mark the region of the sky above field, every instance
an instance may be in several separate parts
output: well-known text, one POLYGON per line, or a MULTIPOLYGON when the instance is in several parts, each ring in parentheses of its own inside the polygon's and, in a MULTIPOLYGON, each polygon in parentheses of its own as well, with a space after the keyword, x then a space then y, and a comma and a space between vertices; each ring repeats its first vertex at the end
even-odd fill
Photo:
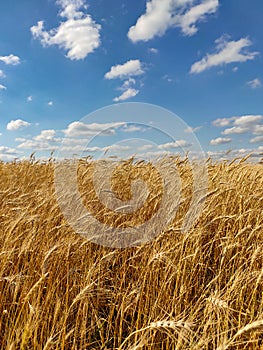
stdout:
MULTIPOLYGON (((62 140, 67 136, 67 147, 74 145, 75 151, 79 150, 76 140, 81 140, 83 148, 86 136, 91 137, 102 131, 103 140, 89 148, 90 154, 98 150, 103 151, 112 144, 111 136, 116 134, 116 129, 121 127, 120 134, 139 139, 139 127, 134 124, 127 124, 127 119, 117 121, 95 114, 95 118, 83 118, 96 110, 109 105, 126 102, 140 102, 158 105, 178 115, 187 124, 185 133, 195 133, 204 151, 213 156, 224 157, 226 153, 237 157, 253 151, 260 156, 263 149, 263 41, 262 21, 263 0, 113 0, 11 0, 0 2, 0 159, 5 160, 27 157, 36 150, 36 156, 42 157, 60 149, 62 140)), ((174 152, 181 146, 186 150, 189 144, 183 134, 173 142, 154 135, 158 153, 165 151, 174 152)), ((163 119, 163 126, 167 128, 168 120, 163 119)), ((143 149, 152 151, 149 145, 143 149)), ((141 123, 145 122, 142 116, 141 123)))

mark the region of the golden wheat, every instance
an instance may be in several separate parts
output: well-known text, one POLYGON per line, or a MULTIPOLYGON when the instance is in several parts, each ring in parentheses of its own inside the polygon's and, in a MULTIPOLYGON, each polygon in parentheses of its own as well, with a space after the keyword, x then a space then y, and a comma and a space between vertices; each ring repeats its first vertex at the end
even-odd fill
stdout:
MULTIPOLYGON (((0 164, 0 349, 44 350, 125 349, 175 350, 184 349, 198 350, 227 349, 263 349, 263 332, 262 328, 263 310, 263 168, 261 164, 251 164, 249 160, 217 163, 208 160, 209 186, 204 208, 199 218, 188 233, 180 234, 180 227, 189 208, 193 194, 193 179, 189 162, 174 158, 182 183, 180 206, 173 220, 165 230, 153 240, 141 246, 124 249, 113 249, 93 244, 75 233, 63 216, 59 208, 54 187, 54 165, 52 159, 44 164, 33 160, 0 164)), ((112 185, 119 198, 126 201, 131 197, 131 182, 141 176, 152 190, 145 206, 133 216, 129 214, 111 213, 97 200, 91 180, 93 162, 82 162, 79 167, 78 178, 84 204, 100 220, 115 227, 137 225, 146 220, 157 211, 162 192, 159 176, 152 166, 139 163, 134 165, 131 160, 122 164, 114 173, 112 185)))

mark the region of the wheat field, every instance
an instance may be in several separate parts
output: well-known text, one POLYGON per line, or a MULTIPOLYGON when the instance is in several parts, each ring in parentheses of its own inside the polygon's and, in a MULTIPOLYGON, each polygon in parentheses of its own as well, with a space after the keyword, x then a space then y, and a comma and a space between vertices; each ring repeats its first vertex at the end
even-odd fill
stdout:
MULTIPOLYGON (((255 164, 248 159, 220 162, 207 161, 209 180, 208 193, 202 213, 189 232, 181 234, 180 227, 187 212, 192 195, 192 175, 188 161, 174 158, 182 183, 180 208, 168 227, 153 240, 143 245, 124 249, 114 249, 94 244, 74 232, 63 216, 58 204, 54 187, 54 160, 40 163, 33 159, 0 164, 0 349, 9 350, 111 349, 130 350, 148 349, 177 350, 189 349, 194 350, 263 349, 263 165, 255 164)), ((140 173, 156 193, 149 201, 143 212, 135 216, 122 216, 120 220, 115 215, 111 215, 97 204, 91 181, 92 163, 82 163, 79 167, 78 178, 85 205, 113 225, 136 225, 147 218, 158 206, 159 181, 152 167, 136 164, 131 167, 131 161, 127 161, 118 169, 113 180, 113 188, 125 201, 129 196, 130 183, 122 173, 128 168, 140 173)))

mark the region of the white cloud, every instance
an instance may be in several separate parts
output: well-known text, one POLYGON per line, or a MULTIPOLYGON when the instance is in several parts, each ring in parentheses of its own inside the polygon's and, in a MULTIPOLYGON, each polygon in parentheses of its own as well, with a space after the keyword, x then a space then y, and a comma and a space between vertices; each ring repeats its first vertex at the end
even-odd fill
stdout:
POLYGON ((57 4, 61 6, 61 12, 59 13, 61 17, 70 18, 82 18, 83 14, 81 11, 78 11, 82 8, 87 9, 87 5, 85 4, 85 0, 58 0, 57 3, 57 4))
POLYGON ((37 135, 30 139, 23 138, 19 137, 14 140, 19 143, 16 149, 28 149, 32 151, 51 151, 58 150, 62 152, 67 152, 72 154, 81 152, 83 154, 88 153, 86 154, 97 152, 121 152, 132 150, 134 152, 135 148, 128 145, 115 144, 101 147, 97 146, 90 147, 86 147, 87 143, 87 136, 94 136, 99 133, 103 135, 115 135, 115 128, 120 128, 121 131, 128 132, 143 131, 143 126, 134 124, 127 124, 124 122, 109 123, 101 124, 96 123, 90 124, 86 124, 82 122, 75 122, 70 124, 66 130, 64 130, 65 135, 71 137, 61 138, 57 137, 57 133, 54 129, 47 130, 43 130, 37 135))
POLYGON ((82 122, 78 121, 70 123, 65 131, 64 129, 64 131, 65 135, 70 137, 83 136, 92 136, 100 133, 103 135, 112 135, 116 134, 114 128, 117 128, 126 124, 124 122, 112 123, 98 123, 86 124, 82 122))
POLYGON ((14 140, 17 142, 21 142, 18 146, 19 149, 30 149, 34 151, 48 151, 55 150, 59 148, 59 143, 60 143, 62 139, 58 138, 56 138, 56 131, 52 129, 48 130, 42 130, 39 135, 34 136, 33 139, 17 138, 14 140))
POLYGON ((59 148, 60 151, 67 152, 77 152, 86 153, 103 152, 104 150, 104 149, 100 147, 86 147, 79 145, 70 145, 68 146, 63 146, 59 148))
POLYGON ((200 130, 201 128, 202 130, 202 126, 192 127, 188 126, 185 130, 184 128, 184 132, 189 133, 194 133, 200 130))
POLYGON ((214 139, 210 140, 210 144, 213 145, 218 145, 231 143, 232 139, 230 138, 222 138, 221 137, 214 139))
POLYGON ((138 76, 144 74, 144 69, 143 71, 142 63, 138 60, 130 60, 123 64, 114 66, 111 67, 110 71, 105 74, 105 79, 126 79, 121 87, 117 89, 123 92, 121 95, 114 98, 113 101, 115 102, 124 101, 128 99, 136 96, 139 92, 139 90, 132 87, 136 84, 136 80, 132 77, 138 76))
POLYGON ((115 152, 126 151, 131 150, 131 147, 127 145, 113 144, 114 145, 107 146, 102 149, 105 153, 107 150, 107 154, 109 152, 115 152))
POLYGON ((245 127, 235 126, 224 130, 222 133, 224 135, 237 134, 241 134, 245 133, 249 131, 249 128, 245 127))
POLYGON ((263 136, 257 136, 255 137, 251 139, 250 138, 250 143, 257 143, 261 142, 259 143, 263 142, 263 136))
POLYGON ((47 129, 49 130, 42 130, 40 134, 34 137, 34 140, 39 141, 60 141, 60 139, 56 139, 55 137, 56 135, 56 131, 52 129, 47 129))
POLYGON ((152 151, 147 152, 139 154, 138 153, 138 158, 141 159, 146 159, 153 160, 151 159, 157 160, 155 159, 166 157, 170 155, 173 156, 174 154, 173 152, 165 150, 154 150, 152 151))
POLYGON ((3 78, 5 77, 5 75, 3 71, 4 70, 0 70, 0 77, 3 78))
POLYGON ((182 32, 187 35, 191 35, 195 34, 198 30, 196 26, 196 23, 200 21, 205 19, 206 15, 212 14, 216 12, 219 6, 219 1, 217 0, 203 0, 205 1, 201 1, 201 3, 194 6, 188 10, 185 14, 181 16, 181 18, 179 22, 179 26, 182 28, 182 32))
POLYGON ((172 78, 167 74, 165 75, 161 78, 167 81, 167 82, 172 83, 174 81, 173 78, 172 78))
POLYGON ((119 88, 121 89, 119 90, 124 91, 132 86, 136 84, 136 80, 132 78, 127 79, 129 80, 124 81, 123 85, 119 88))
POLYGON ((27 127, 31 125, 29 122, 19 119, 15 120, 11 120, 7 125, 6 129, 10 131, 20 130, 21 129, 27 127))
POLYGON ((230 152, 233 154, 237 155, 241 155, 248 154, 253 151, 253 150, 241 148, 242 149, 236 149, 230 152))
POLYGON ((247 86, 248 85, 253 89, 254 89, 258 88, 262 86, 262 84, 260 80, 261 79, 256 78, 252 80, 247 82, 247 86))
POLYGON ((110 71, 105 74, 105 78, 108 79, 117 79, 115 78, 125 79, 129 77, 141 75, 144 73, 141 62, 137 59, 138 60, 130 60, 125 63, 121 65, 118 65, 111 67, 110 71))
POLYGON ((27 97, 27 101, 30 102, 33 100, 33 95, 32 97, 31 95, 27 97))
MULTIPOLYGON (((239 134, 247 133, 251 133, 254 135, 262 135, 263 133, 263 115, 245 115, 241 116, 235 116, 228 118, 219 118, 212 122, 213 125, 217 127, 229 127, 222 131, 223 136, 224 135, 239 134)), ((251 140, 256 140, 258 138, 254 138, 251 140)), ((259 141, 254 141, 257 142, 259 141)))
POLYGON ((131 98, 136 96, 139 92, 140 91, 132 88, 128 88, 127 90, 123 92, 120 96, 114 98, 113 101, 115 102, 124 101, 131 98))
POLYGON ((100 46, 100 32, 101 26, 94 21, 90 15, 79 10, 82 8, 86 8, 84 0, 61 0, 56 2, 61 6, 60 16, 67 19, 65 21, 60 23, 60 26, 49 31, 44 31, 44 21, 39 21, 37 25, 31 27, 31 32, 34 38, 39 40, 44 47, 56 45, 67 51, 66 57, 72 60, 77 60, 84 59, 87 55, 91 53, 100 46))
POLYGON ((5 154, 17 154, 17 150, 13 148, 5 147, 7 146, 0 146, 0 153, 5 154))
POLYGON ((4 85, 0 84, 0 90, 6 90, 7 89, 4 85))
POLYGON ((126 124, 128 125, 124 125, 122 129, 122 131, 127 132, 125 133, 130 133, 138 131, 142 131, 141 132, 145 131, 145 129, 142 125, 130 124, 126 124))
POLYGON ((206 152, 207 156, 212 158, 215 159, 226 159, 222 157, 226 156, 227 151, 226 153, 226 151, 219 150, 221 151, 208 151, 206 152))
POLYGON ((63 142, 63 146, 60 149, 61 151, 66 152, 74 152, 89 153, 102 152, 106 153, 111 152, 120 152, 127 151, 131 149, 129 146, 125 146, 118 144, 111 145, 103 147, 93 146, 95 147, 86 147, 82 145, 78 144, 79 145, 74 145, 74 143, 70 145, 65 146, 63 142))
POLYGON ((253 134, 256 135, 263 135, 263 124, 257 124, 253 126, 253 134))
POLYGON ((233 119, 232 117, 230 118, 219 118, 213 121, 212 124, 213 125, 217 127, 225 127, 231 125, 233 119))
POLYGON ((260 147, 256 148, 258 149, 247 149, 243 148, 239 149, 235 149, 226 151, 221 150, 219 151, 208 151, 207 154, 208 156, 218 160, 231 160, 238 157, 241 158, 242 158, 250 154, 251 156, 250 160, 251 159, 256 158, 260 156, 259 151, 260 153, 260 147))
POLYGON ((77 152, 86 153, 105 152, 115 152, 126 151, 130 150, 130 147, 117 144, 113 145, 111 145, 103 147, 96 147, 98 146, 90 147, 86 147, 79 145, 74 146, 74 145, 60 147, 62 151, 71 152, 77 152))
POLYGON ((148 0, 146 6, 146 12, 137 20, 136 24, 129 29, 128 38, 134 42, 143 41, 147 41, 157 36, 163 36, 168 29, 172 27, 180 27, 184 35, 194 35, 198 30, 196 24, 205 19, 207 15, 215 13, 217 11, 219 4, 219 0, 148 0))
POLYGON ((11 148, 4 146, 0 146, 0 159, 4 161, 11 161, 15 159, 21 153, 14 148, 11 148))
POLYGON ((53 106, 53 101, 49 101, 48 104, 48 106, 53 106))
POLYGON ((14 141, 19 142, 23 142, 27 140, 27 139, 19 137, 14 139, 16 140, 14 141))
POLYGON ((143 145, 139 147, 138 146, 138 151, 146 151, 150 150, 154 148, 154 146, 150 144, 147 144, 143 145))
POLYGON ((255 123, 259 123, 259 122, 263 121, 263 116, 261 115, 245 115, 243 116, 234 116, 227 118, 219 118, 213 121, 212 124, 213 125, 217 127, 224 127, 233 125, 238 126, 244 126, 242 127, 248 126, 255 125, 255 123))
POLYGON ((192 145, 190 143, 185 140, 176 140, 178 141, 162 144, 158 145, 158 149, 165 149, 163 150, 170 149, 179 148, 188 147, 192 145))
POLYGON ((8 65, 16 65, 20 64, 20 59, 19 57, 12 54, 8 55, 10 56, 0 56, 0 61, 1 61, 8 65))
POLYGON ((55 150, 59 148, 59 146, 46 141, 27 140, 18 145, 19 150, 20 149, 29 149, 33 151, 50 151, 55 150))
POLYGON ((136 24, 129 29, 128 35, 129 39, 134 42, 143 41, 147 41, 154 38, 156 36, 161 36, 165 33, 168 28, 172 26, 172 14, 173 10, 172 0, 153 0, 147 2, 146 7, 146 12, 138 19, 136 24))
POLYGON ((254 125, 254 124, 259 122, 263 120, 263 116, 261 115, 245 115, 243 116, 237 117, 233 117, 234 121, 234 125, 240 125, 245 126, 254 125))
POLYGON ((194 63, 191 68, 190 73, 197 74, 202 72, 212 67, 219 66, 235 62, 245 62, 249 60, 253 60, 259 52, 250 52, 243 50, 253 43, 247 38, 242 38, 237 41, 227 41, 226 37, 223 36, 215 41, 216 45, 216 52, 213 54, 208 54, 203 58, 201 60, 194 63))
POLYGON ((149 48, 149 50, 151 53, 158 54, 159 50, 155 48, 149 48))
POLYGON ((73 138, 67 137, 63 139, 63 145, 70 145, 68 146, 77 145, 81 145, 79 144, 85 145, 87 144, 87 140, 86 138, 82 138, 82 139, 78 137, 79 138, 73 138))

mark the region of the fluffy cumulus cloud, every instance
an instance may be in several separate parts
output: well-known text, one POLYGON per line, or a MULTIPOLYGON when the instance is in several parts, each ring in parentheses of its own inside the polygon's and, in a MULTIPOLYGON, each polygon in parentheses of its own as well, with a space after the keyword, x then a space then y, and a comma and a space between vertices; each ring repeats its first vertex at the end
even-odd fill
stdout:
POLYGON ((19 143, 18 148, 21 149, 28 149, 34 151, 51 151, 55 150, 59 148, 59 146, 54 144, 50 144, 50 142, 41 142, 34 140, 25 140, 20 144, 19 143))
POLYGON ((232 139, 230 138, 224 138, 220 137, 215 139, 210 140, 210 144, 213 145, 218 145, 227 144, 232 142, 232 139))
POLYGON ((21 142, 18 146, 19 149, 30 149, 34 151, 49 151, 54 150, 59 148, 59 145, 61 141, 61 139, 56 137, 56 131, 52 129, 48 130, 42 130, 39 134, 35 136, 31 139, 20 138, 16 138, 16 142, 21 142))
POLYGON ((86 147, 87 143, 89 137, 93 137, 99 134, 102 136, 111 136, 116 134, 116 129, 127 132, 133 132, 141 130, 142 128, 135 125, 129 125, 125 122, 99 123, 92 123, 88 124, 80 121, 76 121, 69 124, 66 129, 61 131, 64 133, 65 137, 59 137, 57 131, 52 129, 43 130, 36 136, 29 138, 20 137, 15 139, 18 144, 17 149, 20 150, 24 149, 34 151, 45 152, 57 150, 64 152, 86 152, 91 153, 112 150, 111 146, 103 147, 94 146, 92 147, 86 147))
POLYGON ((117 122, 119 123, 94 123, 88 124, 78 121, 70 123, 65 131, 64 129, 64 134, 69 137, 88 136, 93 136, 98 134, 105 135, 112 135, 116 134, 114 129, 119 127, 125 125, 125 123, 117 122))
POLYGON ((144 71, 142 67, 142 63, 138 59, 136 60, 130 60, 123 64, 118 65, 114 66, 111 67, 110 71, 105 74, 105 78, 108 79, 117 79, 115 78, 125 79, 133 76, 137 76, 141 75, 145 72, 144 71))
POLYGON ((228 118, 219 118, 212 122, 213 125, 221 128, 225 128, 221 133, 225 135, 243 134, 246 133, 257 136, 250 139, 250 143, 262 142, 263 128, 263 115, 245 115, 243 116, 235 116, 228 118))
POLYGON ((179 27, 184 34, 189 36, 195 34, 198 30, 197 23, 207 18, 207 16, 216 12, 219 6, 219 0, 148 0, 146 6, 146 12, 137 20, 136 24, 129 29, 128 38, 134 42, 150 40, 157 36, 163 36, 168 29, 172 27, 179 27))
POLYGON ((0 146, 0 154, 3 154, 14 155, 18 154, 17 150, 15 148, 11 148, 4 146, 0 146))
POLYGON ((90 153, 102 151, 104 148, 96 147, 90 147, 88 148, 84 146, 87 142, 87 139, 80 139, 68 138, 64 139, 57 137, 57 134, 55 130, 49 129, 51 130, 42 130, 39 134, 35 136, 31 139, 21 138, 16 138, 15 141, 19 142, 18 149, 28 149, 32 151, 45 152, 51 152, 57 150, 64 152, 81 152, 85 151, 90 153))
POLYGON ((30 123, 21 119, 16 119, 18 120, 12 120, 7 124, 6 129, 10 131, 14 131, 22 129, 31 125, 30 123))
POLYGON ((87 7, 84 0, 60 0, 56 2, 60 7, 59 15, 66 19, 60 23, 59 27, 53 29, 49 31, 44 30, 44 21, 39 21, 36 25, 31 27, 31 32, 34 38, 39 40, 44 47, 56 45, 67 51, 66 57, 72 60, 77 60, 84 59, 87 55, 91 53, 100 46, 100 32, 101 26, 94 21, 90 15, 85 13, 84 11, 87 7))
POLYGON ((254 126, 263 121, 263 116, 261 115, 246 115, 242 116, 234 116, 227 118, 219 118, 213 121, 212 124, 213 125, 217 127, 225 127, 235 125, 233 126, 249 127, 254 126))
POLYGON ((1 84, 0 85, 0 90, 6 90, 6 86, 5 86, 1 84))
POLYGON ((213 125, 217 127, 225 127, 231 125, 233 118, 233 117, 231 118, 219 118, 213 121, 212 124, 213 125))
POLYGON ((0 146, 0 159, 3 161, 11 161, 18 157, 20 154, 21 153, 14 148, 12 148, 5 146, 0 146))
POLYGON ((241 134, 245 133, 249 131, 249 128, 247 127, 237 126, 233 126, 233 127, 225 129, 222 133, 224 135, 237 134, 241 134))
POLYGON ((262 86, 262 84, 259 78, 256 78, 252 80, 247 82, 247 86, 248 85, 253 89, 254 89, 258 88, 262 86))
POLYGON ((11 54, 7 56, 0 56, 0 61, 1 61, 8 65, 16 65, 20 64, 20 59, 19 57, 12 54, 11 54))
POLYGON ((61 6, 60 16, 63 17, 70 19, 71 18, 82 18, 83 14, 82 11, 79 10, 82 8, 87 9, 87 5, 85 4, 85 0, 58 0, 57 3, 57 4, 61 6))
POLYGON ((105 75, 105 79, 111 80, 112 79, 122 79, 120 80, 126 79, 122 85, 118 90, 122 91, 121 95, 113 99, 114 102, 124 101, 131 98, 136 96, 140 90, 133 88, 137 81, 133 78, 144 74, 144 70, 141 62, 137 59, 138 60, 130 60, 123 64, 112 66, 110 70, 105 75))
POLYGON ((236 41, 228 41, 228 37, 223 36, 215 41, 216 45, 216 51, 212 54, 208 54, 199 61, 194 63, 191 68, 190 73, 197 74, 202 72, 212 67, 220 66, 232 63, 245 62, 249 60, 253 60, 258 54, 258 52, 249 52, 246 48, 252 45, 252 42, 247 38, 242 38, 236 41))
POLYGON ((233 117, 234 122, 233 123, 234 125, 249 126, 254 126, 255 124, 263 121, 263 116, 261 115, 243 115, 245 116, 233 117))
POLYGON ((56 134, 56 131, 52 129, 47 129, 49 130, 42 130, 40 134, 34 137, 35 140, 38 141, 58 141, 60 140, 55 138, 56 134))

